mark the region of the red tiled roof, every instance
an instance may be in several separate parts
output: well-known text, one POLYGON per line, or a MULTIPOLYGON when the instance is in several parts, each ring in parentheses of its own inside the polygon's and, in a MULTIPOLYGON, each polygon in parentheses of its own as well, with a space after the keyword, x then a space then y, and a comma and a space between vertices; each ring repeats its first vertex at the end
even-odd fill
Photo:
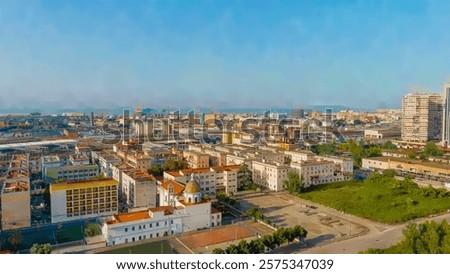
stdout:
POLYGON ((180 195, 184 190, 185 186, 178 182, 171 180, 166 180, 161 184, 161 188, 168 190, 170 184, 172 184, 174 188, 174 194, 176 195, 180 195))

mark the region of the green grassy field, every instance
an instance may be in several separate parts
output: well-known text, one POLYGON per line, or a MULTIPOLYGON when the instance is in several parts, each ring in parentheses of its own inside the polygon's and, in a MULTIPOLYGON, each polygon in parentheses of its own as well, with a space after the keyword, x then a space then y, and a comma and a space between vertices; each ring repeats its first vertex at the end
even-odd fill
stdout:
POLYGON ((325 205, 350 214, 366 218, 373 220, 391 224, 403 222, 417 218, 439 213, 446 211, 450 208, 450 197, 448 192, 444 189, 420 188, 414 183, 408 180, 404 181, 397 180, 376 174, 365 181, 361 181, 339 182, 316 186, 307 189, 298 197, 325 205))
POLYGON ((178 253, 174 250, 172 248, 167 241, 157 241, 159 242, 155 242, 149 243, 133 246, 121 248, 104 252, 101 253, 103 254, 176 254, 178 253))
POLYGON ((84 226, 71 226, 73 227, 68 227, 62 228, 56 232, 56 239, 58 243, 62 243, 74 241, 78 241, 84 239, 84 226))

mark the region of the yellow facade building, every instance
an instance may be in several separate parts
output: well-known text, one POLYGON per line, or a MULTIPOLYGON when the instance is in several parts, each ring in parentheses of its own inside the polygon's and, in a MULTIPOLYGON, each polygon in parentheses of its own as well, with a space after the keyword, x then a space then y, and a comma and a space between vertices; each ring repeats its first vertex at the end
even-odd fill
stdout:
POLYGON ((113 179, 107 178, 105 179, 88 180, 84 181, 70 182, 55 183, 50 186, 51 204, 51 217, 53 223, 82 219, 93 218, 112 215, 118 213, 118 182, 113 179))

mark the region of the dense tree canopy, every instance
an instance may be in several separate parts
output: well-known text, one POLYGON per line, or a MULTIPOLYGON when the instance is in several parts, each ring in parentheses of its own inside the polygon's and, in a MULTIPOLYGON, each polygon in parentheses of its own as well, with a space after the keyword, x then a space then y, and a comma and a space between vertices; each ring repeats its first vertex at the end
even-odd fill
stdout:
POLYGON ((95 236, 100 235, 102 234, 100 229, 97 224, 92 223, 88 223, 86 226, 85 231, 85 236, 87 237, 91 237, 95 236))
POLYGON ((450 226, 445 220, 440 223, 437 223, 433 221, 420 224, 411 224, 403 231, 404 239, 400 242, 386 249, 370 249, 362 253, 377 254, 450 254, 450 226))
POLYGON ((260 238, 252 240, 248 242, 242 240, 237 244, 232 244, 227 247, 223 249, 218 248, 213 250, 213 254, 262 254, 266 252, 274 249, 284 244, 289 243, 297 239, 302 242, 306 237, 308 233, 304 228, 299 225, 292 228, 281 228, 271 234, 265 235, 260 238))
POLYGON ((188 163, 185 161, 179 161, 170 159, 168 160, 167 160, 165 164, 161 165, 153 165, 149 171, 147 171, 155 176, 162 176, 164 171, 174 170, 178 170, 188 168, 188 163))
POLYGON ((287 180, 284 181, 284 189, 290 193, 291 194, 296 194, 300 193, 302 186, 302 182, 301 178, 299 174, 295 172, 288 172, 287 176, 287 180))
POLYGON ((33 244, 33 245, 30 250, 30 253, 33 254, 50 254, 52 250, 51 244, 47 243, 48 244, 33 244))

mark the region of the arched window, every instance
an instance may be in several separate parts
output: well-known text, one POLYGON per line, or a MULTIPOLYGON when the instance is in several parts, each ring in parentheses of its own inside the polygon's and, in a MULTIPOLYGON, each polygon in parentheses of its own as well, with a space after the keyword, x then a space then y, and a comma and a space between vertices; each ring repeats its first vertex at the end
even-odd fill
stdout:
POLYGON ((174 194, 174 188, 173 184, 170 184, 168 187, 169 194, 174 194))
POLYGON ((196 203, 199 201, 197 199, 199 198, 197 197, 194 198, 195 202, 196 203))
POLYGON ((192 201, 190 196, 188 199, 188 203, 191 203, 192 201))

